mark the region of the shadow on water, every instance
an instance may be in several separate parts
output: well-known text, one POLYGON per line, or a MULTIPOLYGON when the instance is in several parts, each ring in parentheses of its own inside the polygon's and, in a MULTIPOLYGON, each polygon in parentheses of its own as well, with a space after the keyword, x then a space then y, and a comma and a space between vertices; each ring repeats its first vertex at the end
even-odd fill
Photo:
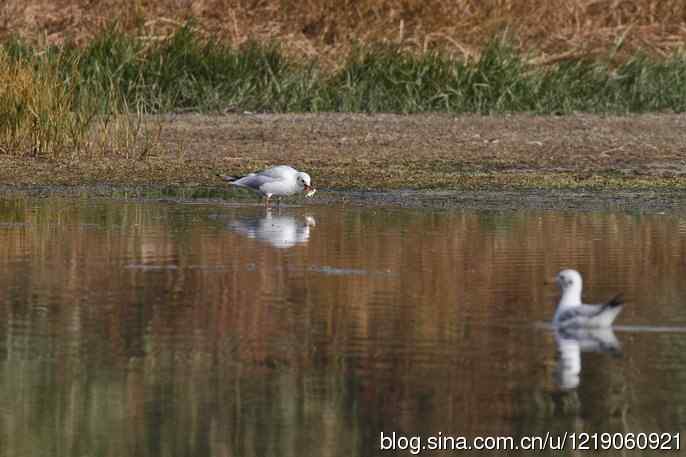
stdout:
POLYGON ((596 213, 442 211, 329 207, 286 207, 269 211, 255 205, 189 204, 54 198, 0 199, 0 455, 240 455, 245 456, 394 455, 379 450, 381 432, 417 436, 528 435, 577 431, 674 432, 686 429, 686 339, 682 332, 633 330, 686 326, 686 222, 676 216, 596 213), (620 318, 622 357, 612 357, 620 348, 615 334, 555 334, 534 324, 552 318, 557 291, 542 281, 563 267, 577 268, 585 275, 587 300, 599 300, 622 290, 628 302, 620 318))

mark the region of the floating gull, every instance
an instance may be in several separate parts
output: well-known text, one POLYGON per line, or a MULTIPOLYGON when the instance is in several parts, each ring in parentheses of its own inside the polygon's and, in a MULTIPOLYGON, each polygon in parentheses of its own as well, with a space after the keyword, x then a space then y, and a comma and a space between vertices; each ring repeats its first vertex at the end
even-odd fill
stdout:
POLYGON ((280 204, 280 197, 294 194, 300 192, 305 192, 308 197, 313 195, 316 191, 311 184, 311 178, 307 173, 299 171, 289 166, 283 165, 275 166, 259 172, 249 174, 243 177, 237 177, 225 175, 217 175, 234 186, 246 188, 258 193, 260 195, 266 197, 265 205, 269 205, 270 198, 274 195, 280 204))
POLYGON ((606 303, 593 305, 583 304, 581 300, 582 282, 581 275, 575 270, 567 269, 559 272, 555 280, 561 291, 561 297, 552 324, 557 327, 609 327, 620 312, 624 303, 622 294, 617 295, 606 303))
POLYGON ((311 228, 316 225, 316 220, 311 216, 306 216, 303 218, 297 218, 293 216, 272 216, 271 210, 267 210, 265 217, 246 217, 240 218, 231 222, 228 227, 234 231, 250 238, 266 242, 277 248, 289 248, 301 244, 305 244, 309 240, 311 228))

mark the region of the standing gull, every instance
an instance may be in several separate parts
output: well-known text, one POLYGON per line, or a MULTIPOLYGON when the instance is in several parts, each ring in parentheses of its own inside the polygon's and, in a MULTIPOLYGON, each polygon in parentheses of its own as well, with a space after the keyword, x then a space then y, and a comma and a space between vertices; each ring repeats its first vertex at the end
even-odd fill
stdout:
POLYGON ((286 196, 301 192, 305 192, 307 196, 312 196, 316 191, 311 184, 311 178, 307 173, 299 171, 289 166, 281 165, 269 168, 265 170, 249 174, 243 177, 237 177, 225 175, 217 175, 232 185, 249 189, 266 198, 265 205, 268 206, 271 197, 276 196, 278 200, 281 196, 286 196))
POLYGON ((591 305, 582 303, 581 299, 582 285, 582 277, 576 270, 566 269, 558 273, 555 280, 561 291, 561 297, 552 324, 557 327, 592 327, 597 328, 610 327, 622 308, 624 303, 621 292, 606 303, 591 305))

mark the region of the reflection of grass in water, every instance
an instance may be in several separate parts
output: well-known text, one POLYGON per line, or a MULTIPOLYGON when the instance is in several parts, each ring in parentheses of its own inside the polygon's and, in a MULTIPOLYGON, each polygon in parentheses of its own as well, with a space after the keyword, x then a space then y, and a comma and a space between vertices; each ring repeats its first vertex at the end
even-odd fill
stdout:
MULTIPOLYGON (((215 199, 219 198, 223 199, 240 200, 257 200, 260 198, 256 194, 247 190, 234 188, 224 189, 223 188, 195 186, 190 187, 186 186, 165 186, 161 187, 154 187, 142 188, 135 191, 137 196, 144 198, 163 198, 186 199, 199 199, 210 198, 215 199)), ((118 194, 117 189, 113 189, 113 197, 117 198, 118 194)), ((130 197, 129 192, 125 196, 130 197)))
MULTIPOLYGON (((439 214, 393 211, 389 218, 406 230, 391 230, 379 214, 375 223, 366 209, 357 236, 349 237, 350 219, 339 225, 332 211, 321 225, 322 237, 286 256, 221 231, 212 236, 187 213, 176 213, 176 205, 150 204, 44 199, 11 205, 14 212, 24 204, 28 220, 34 221, 30 245, 24 232, 8 232, 5 247, 28 246, 32 269, 13 277, 15 268, 3 268, 15 285, 12 301, 0 301, 6 356, 0 365, 5 410, 13 413, 5 418, 11 441, 2 441, 8 455, 31 455, 52 445, 71 443, 83 454, 97 446, 146 445, 153 456, 159 443, 185 454, 202 455, 206 445, 224 445, 244 456, 250 446, 271 446, 280 455, 298 455, 298 443, 320 443, 315 455, 354 444, 368 430, 397 423, 399 404, 412 426, 465 433, 481 432, 484 418, 497 421, 500 432, 529 419, 528 429, 546 431, 560 420, 548 406, 524 410, 529 395, 540 394, 550 401, 542 362, 553 358, 552 346, 532 344, 530 332, 519 328, 485 334, 467 318, 471 313, 500 319, 492 285, 507 280, 534 291, 540 290, 539 275, 529 275, 506 262, 495 262, 533 233, 531 252, 546 250, 550 264, 577 257, 590 269, 606 272, 609 278, 623 277, 628 268, 632 278, 644 274, 646 258, 659 259, 669 279, 667 290, 678 291, 681 257, 667 254, 683 248, 677 219, 646 218, 654 223, 631 231, 626 216, 610 214, 560 216, 548 213, 513 226, 514 235, 495 240, 481 235, 479 214, 448 212, 439 214), (357 278, 324 277, 320 282, 289 275, 287 267, 315 259, 329 266, 342 257, 370 271, 378 271, 380 256, 398 269, 397 289, 357 278), (156 257, 172 258, 185 268, 148 275, 122 268, 121 259, 135 254, 144 243, 156 257), (258 256, 287 268, 254 274, 243 267, 258 256), (107 231, 54 230, 58 220, 73 227, 76 221, 112 227, 107 231), (250 291, 269 289, 288 300, 251 301, 250 291), (189 266, 219 262, 228 268, 205 275, 189 266), (596 220, 607 224, 598 243, 587 243, 598 234, 596 220), (526 398, 513 397, 508 388, 522 384, 526 398), (604 252, 614 245, 612 263, 624 268, 609 268, 604 252), (444 268, 415 268, 442 258, 444 268), (546 235, 565 242, 551 250, 546 235), (540 384, 524 382, 527 368, 540 384), (130 226, 130 235, 120 238, 121 226, 130 226), (435 236, 426 236, 425 229, 434 227, 435 236), (46 307, 43 296, 57 299, 46 307), (179 236, 179 223, 190 236, 179 236), (559 226, 570 227, 570 232, 554 230, 559 226), (307 439, 324 435, 328 441, 307 439), (458 256, 440 256, 446 250, 458 256)), ((685 354, 676 336, 659 338, 651 350, 632 353, 632 363, 640 369, 657 355, 685 354)), ((592 418, 611 421, 605 375, 584 399, 592 418)), ((633 430, 647 430, 645 423, 668 398, 669 390, 657 390, 658 398, 634 414, 633 430)), ((647 370, 638 381, 614 368, 609 374, 651 393, 661 370, 647 370)), ((549 304, 532 301, 515 305, 542 306, 549 315, 549 304)), ((675 362, 671 374, 680 377, 684 364, 675 362)))
POLYGON ((497 232, 510 232, 518 219, 523 218, 522 214, 500 214, 484 213, 479 216, 480 227, 486 231, 497 232))

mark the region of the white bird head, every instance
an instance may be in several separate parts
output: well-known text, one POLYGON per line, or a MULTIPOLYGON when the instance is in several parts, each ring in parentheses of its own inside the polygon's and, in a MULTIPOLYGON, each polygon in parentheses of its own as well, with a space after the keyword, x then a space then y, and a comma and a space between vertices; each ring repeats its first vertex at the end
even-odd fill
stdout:
POLYGON ((312 189, 311 181, 311 177, 307 173, 303 172, 298 172, 296 178, 299 187, 303 188, 306 192, 312 189))
POLYGON ((582 285, 582 278, 579 272, 575 270, 571 269, 566 269, 559 272, 555 278, 555 282, 560 288, 563 292, 568 289, 574 287, 581 289, 582 285))
POLYGON ((555 281, 561 291, 562 297, 562 302, 573 301, 577 301, 573 304, 580 304, 582 287, 583 282, 580 274, 578 271, 571 269, 566 269, 559 272, 555 277, 555 281))

